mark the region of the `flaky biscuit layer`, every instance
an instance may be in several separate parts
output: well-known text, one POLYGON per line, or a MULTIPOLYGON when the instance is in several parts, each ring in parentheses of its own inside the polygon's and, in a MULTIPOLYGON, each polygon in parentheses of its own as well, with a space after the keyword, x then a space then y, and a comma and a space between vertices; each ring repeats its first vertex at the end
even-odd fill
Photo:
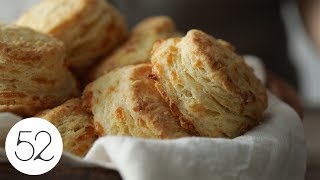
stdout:
POLYGON ((68 99, 75 96, 79 93, 77 88, 77 83, 70 71, 64 66, 65 50, 63 43, 56 39, 30 29, 11 25, 0 25, 0 111, 4 112, 7 111, 15 113, 24 116, 32 116, 40 110, 53 107, 62 103, 68 99))
POLYGON ((244 63, 243 58, 235 53, 232 46, 228 43, 224 41, 216 39, 198 30, 190 30, 185 37, 169 39, 155 44, 152 52, 151 61, 153 65, 153 72, 155 75, 156 85, 158 89, 170 105, 173 112, 181 117, 181 124, 186 128, 201 136, 222 137, 235 137, 245 132, 256 124, 262 119, 262 115, 267 106, 267 100, 266 91, 263 85, 253 74, 253 70, 244 63))
POLYGON ((160 139, 174 138, 188 136, 188 134, 179 124, 177 117, 173 116, 168 106, 154 86, 154 82, 148 77, 151 72, 151 64, 141 64, 139 65, 126 66, 112 71, 99 78, 87 86, 83 93, 84 103, 88 110, 88 111, 93 113, 97 132, 101 135, 125 135, 137 137, 152 138, 162 138, 160 139))
POLYGON ((34 6, 17 20, 16 24, 29 27, 41 32, 51 35, 63 41, 67 47, 68 63, 75 68, 82 68, 87 67, 93 63, 97 58, 106 54, 116 47, 119 43, 123 41, 127 33, 127 29, 124 18, 122 16, 118 11, 104 0, 44 0, 34 6))
POLYGON ((59 106, 52 109, 47 110, 40 113, 37 116, 47 120, 56 126, 60 133, 63 141, 64 151, 72 153, 78 156, 84 156, 91 147, 97 137, 94 126, 92 115, 86 112, 82 107, 82 99, 72 99, 59 106))

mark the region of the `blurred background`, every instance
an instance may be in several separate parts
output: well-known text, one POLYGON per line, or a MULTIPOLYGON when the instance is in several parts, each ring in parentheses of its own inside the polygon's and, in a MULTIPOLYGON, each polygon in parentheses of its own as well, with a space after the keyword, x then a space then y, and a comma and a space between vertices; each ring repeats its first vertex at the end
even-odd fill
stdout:
MULTIPOLYGON (((320 137, 320 0, 314 0, 205 0, 108 0, 114 5, 124 14, 130 27, 134 25, 143 18, 154 15, 168 15, 174 19, 180 32, 185 32, 190 29, 195 28, 200 29, 214 36, 228 41, 236 47, 239 54, 252 54, 261 58, 270 72, 283 79, 295 89, 298 93, 304 106, 305 114, 303 122, 307 139, 308 153, 308 167, 306 179, 320 179, 320 144, 317 139, 320 137)), ((40 0, 0 0, 0 22, 9 23, 14 21, 21 13, 40 0)))

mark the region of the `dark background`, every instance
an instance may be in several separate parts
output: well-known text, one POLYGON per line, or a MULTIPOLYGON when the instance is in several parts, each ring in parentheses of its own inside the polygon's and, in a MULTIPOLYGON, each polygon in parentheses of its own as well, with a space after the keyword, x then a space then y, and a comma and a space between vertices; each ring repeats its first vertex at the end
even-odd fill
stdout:
POLYGON ((159 15, 167 15, 173 18, 176 23, 179 30, 185 32, 191 29, 196 28, 204 31, 214 36, 225 40, 233 44, 236 48, 238 53, 243 54, 252 54, 262 58, 268 69, 283 78, 298 90, 297 76, 294 66, 290 62, 287 53, 287 41, 280 13, 280 7, 281 1, 277 0, 186 0, 108 0, 113 4, 125 15, 130 27, 133 26, 145 17, 159 15))

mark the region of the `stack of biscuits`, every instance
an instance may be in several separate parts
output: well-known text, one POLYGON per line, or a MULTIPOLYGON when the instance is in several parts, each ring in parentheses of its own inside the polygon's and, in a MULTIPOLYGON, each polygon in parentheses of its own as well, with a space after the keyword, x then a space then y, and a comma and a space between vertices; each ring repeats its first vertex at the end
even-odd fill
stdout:
POLYGON ((44 118, 56 126, 61 134, 64 145, 64 150, 78 156, 84 156, 99 136, 118 135, 146 138, 167 139, 194 136, 233 138, 246 132, 261 122, 263 113, 267 106, 266 90, 262 83, 255 77, 252 69, 245 64, 243 58, 235 52, 234 47, 229 43, 211 36, 199 30, 189 30, 184 37, 178 32, 172 19, 166 16, 149 17, 143 20, 128 32, 125 20, 118 10, 104 0, 43 0, 20 17, 14 25, 0 25, 0 112, 11 112, 25 117, 36 116, 44 118), (84 83, 82 91, 79 81, 84 83), (75 75, 74 69, 79 70, 75 75))

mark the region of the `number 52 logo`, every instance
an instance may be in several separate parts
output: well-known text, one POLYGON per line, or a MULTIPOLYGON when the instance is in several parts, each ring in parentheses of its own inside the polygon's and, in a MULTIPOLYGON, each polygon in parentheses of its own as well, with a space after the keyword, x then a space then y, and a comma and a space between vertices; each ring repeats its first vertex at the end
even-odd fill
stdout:
POLYGON ((59 132, 56 127, 49 122, 43 119, 39 118, 29 118, 20 121, 12 127, 7 136, 6 141, 5 148, 8 159, 13 166, 19 171, 25 174, 30 175, 38 175, 43 174, 49 171, 56 166, 60 159, 63 151, 63 146, 62 139, 59 132))
MULTIPOLYGON (((32 131, 19 131, 18 141, 17 142, 17 146, 18 146, 22 143, 26 143, 30 145, 31 148, 32 146, 32 153, 31 157, 27 159, 23 159, 21 158, 17 155, 17 151, 15 151, 15 154, 17 158, 21 161, 28 161, 33 157, 35 152, 35 148, 34 148, 33 144, 28 141, 24 141, 20 140, 21 134, 24 133, 32 133, 32 131)), ((45 161, 49 161, 53 159, 54 156, 53 156, 49 159, 43 159, 41 156, 41 155, 46 148, 51 144, 51 138, 52 140, 50 133, 49 133, 46 131, 42 131, 38 132, 35 136, 35 141, 36 141, 39 134, 42 133, 46 133, 49 137, 49 141, 48 143, 40 153, 36 156, 35 157, 33 160, 37 160, 37 159, 45 161)))

